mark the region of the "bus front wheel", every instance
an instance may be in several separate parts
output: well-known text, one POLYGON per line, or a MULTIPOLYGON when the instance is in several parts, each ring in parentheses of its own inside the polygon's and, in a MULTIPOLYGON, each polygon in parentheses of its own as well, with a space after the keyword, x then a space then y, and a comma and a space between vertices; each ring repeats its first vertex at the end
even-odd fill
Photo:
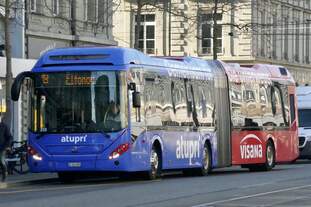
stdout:
POLYGON ((151 151, 150 162, 150 169, 147 173, 147 179, 152 180, 156 179, 160 177, 161 177, 162 159, 161 152, 158 147, 154 146, 153 146, 151 151))

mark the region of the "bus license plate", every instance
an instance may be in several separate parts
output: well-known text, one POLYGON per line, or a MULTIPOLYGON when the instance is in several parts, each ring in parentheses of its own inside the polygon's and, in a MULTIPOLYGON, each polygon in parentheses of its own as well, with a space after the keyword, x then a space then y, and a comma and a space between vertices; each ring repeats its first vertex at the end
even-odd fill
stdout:
POLYGON ((69 162, 68 165, 70 167, 81 167, 81 162, 69 162))

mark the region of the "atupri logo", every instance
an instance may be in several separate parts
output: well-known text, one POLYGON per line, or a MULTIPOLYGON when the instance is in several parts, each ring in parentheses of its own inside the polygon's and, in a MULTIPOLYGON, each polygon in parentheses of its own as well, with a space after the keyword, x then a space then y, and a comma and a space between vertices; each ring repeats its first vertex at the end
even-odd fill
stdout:
POLYGON ((67 136, 62 136, 61 138, 61 142, 64 143, 75 143, 73 144, 81 143, 85 143, 86 141, 87 135, 76 136, 72 136, 66 135, 67 136))
POLYGON ((263 155, 263 151, 262 142, 257 136, 253 134, 248 134, 250 135, 246 135, 241 141, 240 144, 240 148, 241 158, 244 159, 251 159, 262 158, 263 155))
POLYGON ((199 140, 184 140, 182 136, 181 136, 179 140, 177 140, 176 146, 177 144, 176 151, 176 158, 179 159, 189 159, 189 164, 193 163, 192 162, 192 158, 199 158, 200 156, 200 149, 199 140))

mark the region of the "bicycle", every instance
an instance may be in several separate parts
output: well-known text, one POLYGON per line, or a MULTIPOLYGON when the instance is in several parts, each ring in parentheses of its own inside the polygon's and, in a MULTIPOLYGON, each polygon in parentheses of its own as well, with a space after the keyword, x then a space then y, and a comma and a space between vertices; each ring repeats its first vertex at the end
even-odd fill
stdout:
POLYGON ((27 145, 26 141, 18 142, 14 141, 11 146, 6 155, 6 159, 5 160, 7 164, 7 170, 9 175, 13 175, 14 172, 20 174, 25 174, 29 172, 29 170, 27 164, 27 145), (16 144, 18 145, 16 148, 16 144))

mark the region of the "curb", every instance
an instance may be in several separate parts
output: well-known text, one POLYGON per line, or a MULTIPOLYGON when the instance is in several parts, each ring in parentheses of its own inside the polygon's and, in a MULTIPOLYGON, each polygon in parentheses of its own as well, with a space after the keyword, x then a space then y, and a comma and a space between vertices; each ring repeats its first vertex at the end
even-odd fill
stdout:
POLYGON ((8 184, 6 183, 2 183, 1 181, 0 185, 0 189, 4 189, 8 187, 8 184))

